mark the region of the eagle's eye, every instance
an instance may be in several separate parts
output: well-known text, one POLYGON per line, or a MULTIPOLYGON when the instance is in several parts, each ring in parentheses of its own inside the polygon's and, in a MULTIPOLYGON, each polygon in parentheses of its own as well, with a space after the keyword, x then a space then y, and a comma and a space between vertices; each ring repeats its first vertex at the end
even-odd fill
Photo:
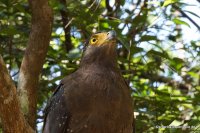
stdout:
POLYGON ((95 37, 93 40, 92 38, 92 42, 96 42, 96 41, 95 37))
POLYGON ((97 42, 97 39, 96 38, 92 38, 90 41, 91 44, 93 44, 97 42))

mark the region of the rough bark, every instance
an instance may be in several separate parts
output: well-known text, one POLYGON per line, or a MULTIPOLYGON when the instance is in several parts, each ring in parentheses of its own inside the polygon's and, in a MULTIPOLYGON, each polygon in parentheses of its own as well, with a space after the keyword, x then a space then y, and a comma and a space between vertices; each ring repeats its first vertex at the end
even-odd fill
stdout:
POLYGON ((52 24, 52 11, 48 4, 48 0, 29 0, 29 4, 32 12, 32 18, 31 33, 30 33, 28 42, 24 57, 23 58, 20 70, 18 85, 18 94, 20 101, 21 107, 26 118, 30 126, 35 130, 36 120, 37 90, 38 85, 39 75, 42 69, 43 64, 45 60, 46 55, 49 44, 51 34, 52 24))
POLYGON ((33 131, 26 121, 24 117, 22 111, 21 113, 19 102, 16 91, 16 88, 9 74, 5 64, 0 54, 0 93, 0 115, 4 133, 32 133, 33 131))

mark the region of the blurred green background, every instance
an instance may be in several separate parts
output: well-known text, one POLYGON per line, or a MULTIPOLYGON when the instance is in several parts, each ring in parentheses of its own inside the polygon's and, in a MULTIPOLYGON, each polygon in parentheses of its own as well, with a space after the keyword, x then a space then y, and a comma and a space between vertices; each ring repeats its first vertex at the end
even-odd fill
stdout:
MULTIPOLYGON (((136 129, 136 133, 179 133, 200 132, 200 15, 200 0, 154 0, 76 0, 50 0, 49 2, 54 12, 53 31, 45 63, 40 78, 40 82, 38 96, 38 111, 37 128, 40 133, 43 122, 43 113, 47 100, 51 96, 53 91, 63 77, 73 72, 78 68, 84 44, 93 32, 102 31, 116 30, 118 38, 118 60, 119 66, 124 77, 131 87, 134 106, 136 129), (174 128, 167 128, 163 126, 177 126, 174 128)), ((23 0, 0 0, 0 51, 13 79, 17 83, 20 66, 27 42, 30 31, 31 23, 31 12, 27 1, 23 0)))

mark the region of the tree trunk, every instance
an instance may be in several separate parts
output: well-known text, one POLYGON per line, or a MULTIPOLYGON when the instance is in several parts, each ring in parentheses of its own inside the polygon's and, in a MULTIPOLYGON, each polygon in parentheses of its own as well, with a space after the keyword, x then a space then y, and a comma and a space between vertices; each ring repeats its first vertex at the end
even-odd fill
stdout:
POLYGON ((48 4, 48 0, 29 0, 29 4, 32 12, 32 20, 31 31, 28 42, 24 57, 23 58, 20 70, 18 85, 18 94, 22 110, 30 126, 34 129, 35 129, 36 124, 36 120, 37 98, 37 89, 38 85, 39 75, 42 69, 43 63, 44 63, 48 48, 51 34, 52 26, 52 11, 48 4))
POLYGON ((32 133, 33 131, 26 121, 24 117, 22 111, 21 113, 19 102, 16 91, 16 88, 7 70, 6 66, 3 61, 1 54, 0 57, 0 93, 0 115, 4 133, 32 133))

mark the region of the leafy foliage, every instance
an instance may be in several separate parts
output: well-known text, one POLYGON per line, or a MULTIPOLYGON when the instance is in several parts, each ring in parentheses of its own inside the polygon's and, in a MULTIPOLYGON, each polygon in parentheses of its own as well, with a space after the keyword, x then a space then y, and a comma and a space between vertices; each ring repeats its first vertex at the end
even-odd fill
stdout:
MULTIPOLYGON (((40 84, 38 94, 38 130, 40 129, 42 113, 48 99, 51 95, 56 86, 63 77, 71 73, 77 69, 80 61, 82 51, 84 44, 92 33, 101 30, 107 31, 113 29, 117 32, 119 39, 118 54, 119 58, 118 62, 124 76, 131 87, 134 104, 136 121, 136 132, 181 132, 195 132, 200 130, 200 78, 200 62, 200 38, 193 40, 184 39, 184 27, 191 28, 195 26, 199 31, 198 24, 195 24, 195 20, 191 21, 187 14, 193 15, 193 17, 199 18, 199 14, 185 9, 192 5, 175 0, 158 1, 154 2, 145 0, 129 1, 131 0, 111 1, 107 0, 97 1, 84 0, 78 1, 68 0, 63 2, 63 0, 58 1, 54 0, 49 2, 54 11, 54 24, 52 33, 52 37, 46 59, 40 79, 40 84), (165 126, 183 126, 180 128, 170 128, 165 126), (71 43, 72 47, 70 50, 65 48, 71 43), (63 22, 63 17, 67 18, 67 22, 63 22), (69 34, 69 39, 64 35, 69 34), (62 10, 65 14, 60 14, 62 10)), ((17 1, 11 0, 1 0, 0 3, 0 51, 9 69, 14 81, 17 81, 20 64, 23 56, 30 29, 31 12, 26 1, 22 0, 17 1)), ((198 30, 197 32, 193 34, 199 34, 198 30)))

